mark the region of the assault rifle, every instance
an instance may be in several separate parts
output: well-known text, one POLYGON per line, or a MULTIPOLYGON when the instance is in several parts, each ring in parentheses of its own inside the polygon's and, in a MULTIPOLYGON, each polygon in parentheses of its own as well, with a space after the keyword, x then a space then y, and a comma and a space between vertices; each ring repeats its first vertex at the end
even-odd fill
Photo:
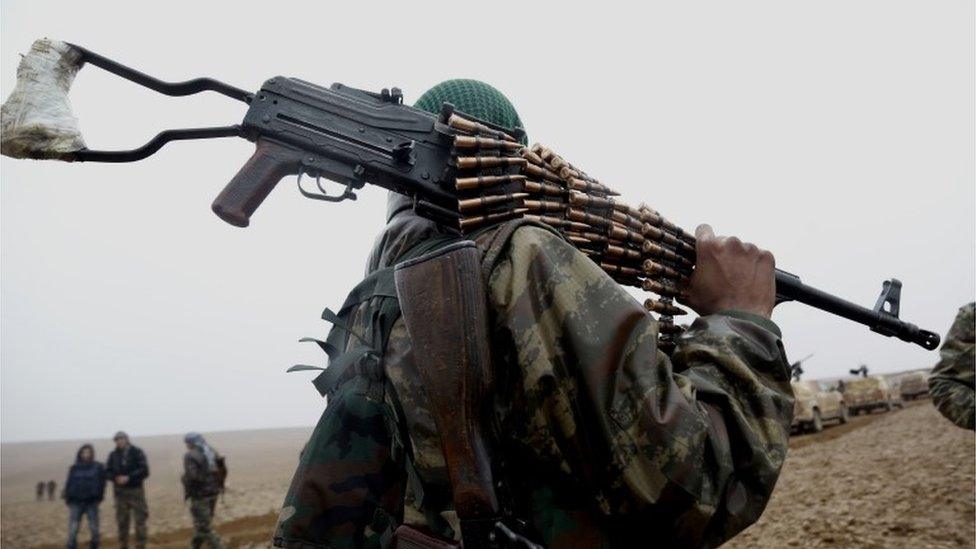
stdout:
MULTIPOLYGON (((356 199, 356 191, 370 183, 412 198, 417 213, 461 234, 481 226, 523 216, 552 225, 621 283, 637 286, 662 296, 645 302, 647 309, 661 315, 661 333, 665 340, 681 331, 672 318, 685 312, 672 303, 683 299, 682 288, 694 266, 694 239, 650 207, 633 208, 613 198, 618 194, 542 146, 523 147, 524 132, 519 128, 502 128, 457 111, 446 103, 437 116, 404 105, 401 90, 394 88, 375 93, 336 84, 326 88, 299 79, 279 76, 267 80, 255 94, 206 77, 177 83, 165 82, 75 45, 40 39, 20 64, 18 87, 4 106, 2 154, 23 158, 49 158, 81 162, 130 162, 149 157, 170 141, 240 136, 256 143, 255 152, 212 203, 213 212, 231 225, 244 227, 278 182, 288 175, 298 175, 298 190, 308 198, 331 202, 356 199), (249 105, 242 123, 228 126, 165 130, 140 148, 122 151, 91 150, 85 146, 67 102, 67 92, 75 73, 85 62, 166 95, 181 96, 213 91, 249 105), (321 180, 340 183, 340 191, 329 195, 321 180), (316 180, 314 189, 303 183, 303 176, 316 180)), ((887 279, 873 308, 866 308, 802 283, 796 275, 776 270, 776 289, 779 302, 794 300, 867 326, 873 331, 935 350, 940 335, 899 319, 901 281, 887 279)))

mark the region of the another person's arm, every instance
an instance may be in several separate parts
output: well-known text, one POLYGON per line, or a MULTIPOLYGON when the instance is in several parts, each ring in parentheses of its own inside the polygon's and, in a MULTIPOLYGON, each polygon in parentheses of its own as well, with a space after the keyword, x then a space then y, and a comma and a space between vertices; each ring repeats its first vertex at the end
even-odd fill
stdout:
POLYGON ((113 481, 120 473, 117 469, 115 458, 115 451, 111 451, 109 455, 105 467, 106 475, 108 479, 113 481))
POLYGON ((135 463, 136 465, 134 469, 127 475, 130 482, 140 482, 149 476, 149 469, 147 459, 145 453, 139 448, 134 454, 135 463))
POLYGON ((71 474, 73 466, 69 466, 69 468, 67 476, 62 493, 62 498, 67 502, 72 489, 72 474, 71 474))
MULTIPOLYGON (((707 227, 699 231, 698 265, 689 287, 691 304, 703 315, 681 337, 671 359, 657 348, 657 324, 640 304, 590 260, 555 235, 541 229, 525 228, 517 230, 507 252, 489 277, 490 304, 494 314, 496 337, 509 341, 507 360, 518 363, 519 378, 511 381, 514 424, 504 426, 526 450, 564 476, 571 499, 584 492, 591 512, 598 509, 621 541, 644 534, 656 545, 711 546, 720 544, 755 521, 765 507, 786 454, 793 406, 788 367, 777 328, 768 318, 774 304, 773 256, 737 239, 716 239, 707 227)), ((532 510, 547 545, 574 540, 572 513, 546 515, 546 504, 532 510)), ((540 493, 535 502, 550 497, 540 493)))
POLYGON ((200 480, 200 475, 199 466, 193 458, 190 452, 185 452, 183 463, 184 469, 184 473, 181 479, 184 489, 184 499, 188 499, 191 495, 194 487, 200 480))
POLYGON ((929 390, 933 403, 942 415, 960 427, 972 430, 976 427, 976 370, 974 323, 976 305, 970 304, 961 308, 940 349, 940 360, 933 370, 929 380, 929 390))
POLYGON ((101 464, 97 464, 99 477, 98 479, 99 485, 98 496, 97 501, 100 503, 104 498, 105 485, 109 480, 109 476, 106 467, 101 464))

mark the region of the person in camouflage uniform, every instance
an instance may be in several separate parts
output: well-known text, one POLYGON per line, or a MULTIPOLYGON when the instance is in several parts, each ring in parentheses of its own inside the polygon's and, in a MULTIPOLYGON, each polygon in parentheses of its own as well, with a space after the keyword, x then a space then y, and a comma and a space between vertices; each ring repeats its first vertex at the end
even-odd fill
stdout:
POLYGON ((113 493, 118 531, 118 545, 124 549, 129 548, 130 518, 134 519, 135 545, 138 549, 146 548, 148 533, 147 525, 148 509, 143 482, 149 475, 149 468, 145 453, 139 448, 131 444, 129 437, 125 432, 119 431, 112 437, 117 447, 109 454, 106 464, 106 473, 113 484, 113 493))
POLYGON ((213 529, 212 522, 217 500, 221 490, 217 478, 217 454, 199 433, 192 432, 185 435, 184 440, 187 450, 184 456, 184 472, 182 479, 185 500, 189 501, 194 527, 194 534, 190 545, 195 549, 207 543, 214 549, 223 549, 224 545, 217 532, 213 529))
POLYGON ((970 303, 960 308, 940 350, 941 359, 934 368, 929 379, 929 391, 933 403, 942 415, 960 427, 976 431, 976 397, 974 393, 976 389, 976 357, 974 353, 976 314, 976 303, 970 303))
MULTIPOLYGON (((715 237, 705 225, 698 230, 698 268, 691 284, 691 303, 701 315, 683 335, 671 357, 657 349, 658 324, 632 296, 589 259, 544 225, 508 223, 478 233, 474 240, 485 255, 494 375, 498 389, 492 401, 505 493, 530 538, 549 547, 717 546, 754 522, 764 510, 786 455, 793 405, 790 372, 777 327, 768 319, 774 303, 773 256, 737 239, 715 237)), ((396 294, 379 282, 357 286, 338 315, 326 314, 328 320, 354 319, 319 344, 330 354, 330 366, 315 382, 329 403, 303 453, 280 515, 274 542, 279 547, 387 547, 395 524, 407 524, 444 539, 461 539, 439 437, 418 372, 425 360, 414 354, 403 318, 390 322, 382 313, 396 294), (357 367, 328 376, 348 356, 358 357, 357 367), (375 328, 386 321, 388 334, 375 328)), ((391 194, 386 228, 377 239, 367 266, 368 281, 436 242, 451 239, 439 226, 414 214, 409 199, 391 194)), ((472 81, 448 81, 427 92, 416 105, 433 113, 447 100, 461 111, 506 127, 522 125, 510 104, 494 88, 472 81)))

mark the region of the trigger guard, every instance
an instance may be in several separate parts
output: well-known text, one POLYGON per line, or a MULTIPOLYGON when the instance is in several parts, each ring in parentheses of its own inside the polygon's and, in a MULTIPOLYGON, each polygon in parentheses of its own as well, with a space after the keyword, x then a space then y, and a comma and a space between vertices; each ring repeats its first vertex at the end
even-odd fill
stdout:
POLYGON ((358 198, 353 191, 354 187, 352 184, 347 184, 341 194, 335 195, 330 195, 324 188, 321 183, 321 176, 316 176, 316 185, 320 192, 318 193, 306 191, 302 186, 301 182, 304 172, 299 172, 298 176, 297 185, 299 191, 304 197, 316 200, 331 202, 339 202, 347 200, 355 200, 358 198))

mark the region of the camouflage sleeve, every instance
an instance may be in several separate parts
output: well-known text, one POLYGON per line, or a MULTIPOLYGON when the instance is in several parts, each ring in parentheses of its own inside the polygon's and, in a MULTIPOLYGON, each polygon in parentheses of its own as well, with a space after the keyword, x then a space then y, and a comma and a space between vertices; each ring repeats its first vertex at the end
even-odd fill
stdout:
MULTIPOLYGON (((518 363, 511 406, 516 423, 508 426, 521 447, 552 467, 574 493, 587 493, 587 501, 576 505, 596 511, 624 541, 632 535, 651 535, 658 545, 716 546, 755 521, 763 511, 785 458, 793 407, 788 366, 775 324, 757 322, 743 314, 700 317, 682 337, 672 358, 657 350, 657 324, 641 305, 591 261, 555 235, 533 227, 516 230, 508 250, 489 276, 489 292, 497 338, 508 341, 508 361, 518 363)), ((549 513, 539 507, 531 509, 547 545, 558 545, 576 536, 573 512, 549 513)), ((533 498, 558 507, 551 496, 533 498)))
POLYGON ((193 496, 196 489, 202 481, 201 469, 198 463, 190 452, 184 453, 183 463, 184 473, 181 478, 184 491, 184 500, 193 496))
POLYGON ((976 376, 973 371, 976 367, 976 357, 974 351, 976 312, 976 304, 971 303, 961 308, 940 350, 941 360, 934 368, 929 379, 929 391, 934 404, 942 415, 960 427, 973 430, 976 419, 976 398, 973 393, 976 389, 976 376))

